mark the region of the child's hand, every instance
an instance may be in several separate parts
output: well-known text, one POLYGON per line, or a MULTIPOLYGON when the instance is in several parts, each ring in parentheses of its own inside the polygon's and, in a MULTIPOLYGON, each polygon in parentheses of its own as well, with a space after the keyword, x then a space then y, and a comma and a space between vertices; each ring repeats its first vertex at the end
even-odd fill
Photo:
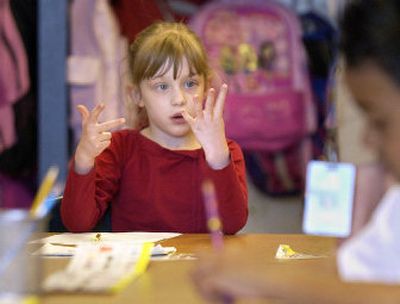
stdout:
POLYGON ((78 105, 77 108, 81 115, 82 119, 82 134, 75 153, 75 171, 80 174, 85 174, 93 168, 95 159, 100 153, 110 145, 111 141, 111 134, 110 130, 125 123, 125 119, 121 118, 100 123, 98 123, 98 117, 105 107, 105 104, 97 104, 91 112, 83 105, 78 105))
POLYGON ((229 164, 229 149, 226 141, 223 117, 223 111, 225 99, 227 91, 227 85, 223 84, 215 101, 215 91, 212 87, 208 92, 207 98, 205 104, 204 111, 202 106, 202 102, 198 100, 198 97, 195 97, 195 112, 193 117, 186 111, 182 113, 183 117, 189 124, 198 141, 204 149, 207 162, 214 169, 221 169, 225 167, 229 164))
MULTIPOLYGON (((268 271, 273 271, 262 264, 262 259, 258 253, 248 249, 244 254, 243 250, 237 247, 231 247, 218 252, 203 252, 197 253, 198 258, 194 269, 191 274, 193 281, 199 292, 204 298, 212 302, 222 303, 224 298, 236 299, 241 298, 260 298, 264 296, 264 293, 273 293, 267 289, 274 290, 269 281, 268 271)), ((274 279, 273 274, 270 279, 274 279)))

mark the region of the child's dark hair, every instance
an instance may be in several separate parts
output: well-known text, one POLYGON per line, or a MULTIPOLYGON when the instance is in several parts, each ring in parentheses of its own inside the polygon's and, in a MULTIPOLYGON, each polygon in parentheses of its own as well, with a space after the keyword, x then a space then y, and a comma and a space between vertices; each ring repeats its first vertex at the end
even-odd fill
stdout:
POLYGON ((162 74, 168 71, 171 66, 173 68, 174 77, 176 77, 182 65, 182 59, 187 58, 191 73, 204 76, 207 82, 210 77, 210 70, 206 53, 199 39, 193 31, 188 28, 184 23, 157 22, 151 25, 141 32, 130 46, 129 53, 129 64, 132 81, 134 85, 139 85, 142 80, 151 78, 158 73, 162 74))
POLYGON ((340 21, 341 31, 341 37, 340 46, 345 58, 346 63, 350 68, 358 66, 366 62, 370 61, 376 64, 392 78, 396 83, 400 84, 400 0, 355 0, 348 3, 340 21))

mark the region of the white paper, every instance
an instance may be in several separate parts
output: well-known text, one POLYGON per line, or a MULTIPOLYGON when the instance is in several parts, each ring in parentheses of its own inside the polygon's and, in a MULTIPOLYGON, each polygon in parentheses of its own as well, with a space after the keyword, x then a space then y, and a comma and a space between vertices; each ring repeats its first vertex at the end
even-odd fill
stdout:
POLYGON ((74 255, 76 251, 76 247, 67 246, 61 245, 54 245, 50 243, 46 243, 40 248, 31 254, 35 255, 54 256, 70 256, 74 255))
POLYGON ((89 243, 97 241, 102 242, 121 242, 134 243, 157 242, 165 239, 169 239, 181 235, 180 233, 148 232, 103 232, 101 233, 92 232, 88 233, 66 233, 58 234, 47 237, 37 240, 33 241, 33 243, 46 243, 68 245, 77 245, 83 243, 89 243), (96 235, 101 235, 98 241, 96 235))
POLYGON ((44 291, 64 291, 68 292, 72 291, 97 292, 108 292, 125 276, 133 271, 143 248, 143 244, 137 244, 133 246, 129 244, 117 243, 84 243, 76 246, 76 251, 74 256, 66 268, 47 277, 43 285, 44 291))
MULTIPOLYGON (((61 257, 72 256, 76 254, 77 248, 76 246, 72 246, 60 245, 50 243, 46 243, 39 249, 32 254, 37 255, 41 255, 50 257, 54 257, 58 256, 61 257)), ((175 247, 164 247, 159 244, 152 248, 151 255, 154 256, 163 256, 171 254, 177 251, 175 247)), ((109 244, 110 245, 117 244, 116 242, 104 243, 106 242, 99 242, 99 244, 105 245, 109 244)))
POLYGON ((155 246, 154 246, 151 253, 152 256, 162 256, 174 253, 176 252, 176 248, 174 247, 163 247, 163 246, 159 244, 155 246))

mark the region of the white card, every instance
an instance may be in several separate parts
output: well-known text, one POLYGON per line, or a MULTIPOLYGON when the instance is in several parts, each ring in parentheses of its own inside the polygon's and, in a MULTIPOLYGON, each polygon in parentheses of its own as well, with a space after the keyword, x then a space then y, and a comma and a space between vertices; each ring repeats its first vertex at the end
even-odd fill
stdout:
POLYGON ((65 269, 54 273, 47 277, 43 284, 43 290, 50 292, 55 292, 59 291, 68 292, 112 292, 118 290, 123 284, 139 275, 145 268, 139 268, 147 265, 153 244, 149 243, 146 245, 142 244, 130 245, 132 244, 112 243, 107 244, 95 243, 83 243, 77 246, 75 254, 65 269), (145 246, 149 247, 148 251, 144 251, 145 246), (144 256, 143 252, 147 253, 144 256))
POLYGON ((308 234, 341 237, 346 237, 350 235, 351 231, 356 171, 355 165, 348 163, 338 163, 319 161, 311 161, 308 165, 307 170, 306 183, 305 202, 303 220, 303 231, 308 234))

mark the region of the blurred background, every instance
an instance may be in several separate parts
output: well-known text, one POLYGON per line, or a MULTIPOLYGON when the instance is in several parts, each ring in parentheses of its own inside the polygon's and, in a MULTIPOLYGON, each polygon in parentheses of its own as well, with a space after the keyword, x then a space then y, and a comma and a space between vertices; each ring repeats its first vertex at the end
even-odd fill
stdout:
POLYGON ((218 16, 210 14, 214 5, 233 5, 239 1, 169 0, 0 0, 0 208, 29 208, 38 185, 51 164, 60 167, 59 186, 63 185, 67 174, 68 164, 80 135, 80 115, 75 109, 77 104, 84 103, 91 108, 100 101, 107 104, 102 120, 125 116, 132 126, 136 118, 130 114, 125 88, 130 79, 127 70, 127 51, 136 34, 154 21, 162 20, 187 22, 203 41, 210 56, 210 64, 222 75, 229 76, 226 80, 237 94, 265 96, 274 96, 275 89, 294 90, 301 98, 301 122, 295 118, 277 121, 271 128, 281 130, 295 122, 300 124, 301 132, 285 141, 277 136, 264 146, 256 147, 241 137, 235 138, 236 134, 227 116, 227 134, 238 141, 244 150, 248 172, 250 214, 248 223, 242 232, 301 233, 306 162, 311 159, 338 160, 336 106, 338 99, 349 99, 348 95, 342 93, 341 83, 337 77, 337 42, 338 38, 337 21, 345 0, 272 0, 240 1, 253 7, 249 10, 255 15, 260 4, 266 5, 263 20, 251 25, 253 14, 243 21, 233 20, 244 32, 243 37, 252 36, 252 40, 213 46, 213 39, 205 29, 211 26, 216 37, 223 37, 229 25, 218 16), (254 50, 254 45, 260 48, 260 36, 266 43, 265 54, 269 54, 269 62, 254 50), (219 21, 208 26, 208 20, 214 19, 219 21))

